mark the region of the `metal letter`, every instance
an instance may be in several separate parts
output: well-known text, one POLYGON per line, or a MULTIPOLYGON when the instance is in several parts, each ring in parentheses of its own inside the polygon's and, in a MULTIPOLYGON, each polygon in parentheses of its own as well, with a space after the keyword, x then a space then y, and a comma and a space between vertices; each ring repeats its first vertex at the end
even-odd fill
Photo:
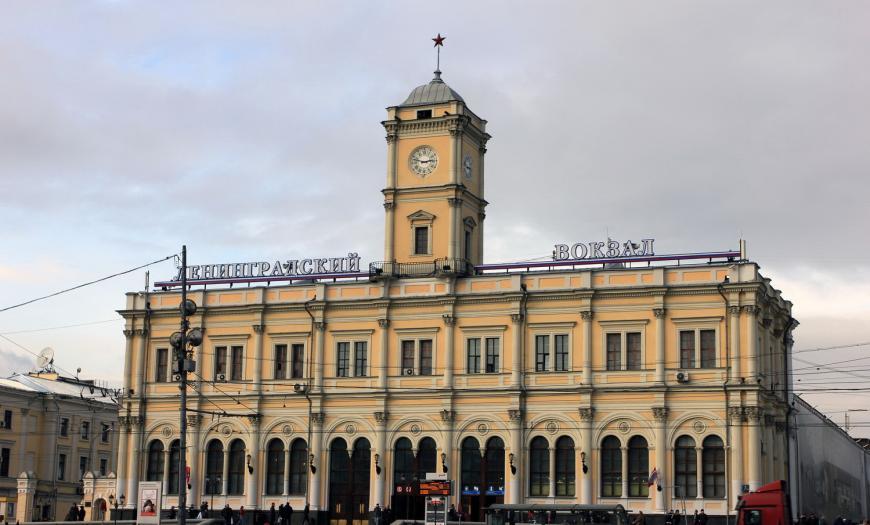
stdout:
POLYGON ((573 259, 582 259, 587 258, 588 254, 588 250, 585 244, 581 243, 577 243, 572 246, 571 254, 573 259))
POLYGON ((608 249, 607 250, 607 257, 612 258, 619 257, 620 253, 620 244, 618 241, 614 241, 608 238, 607 245, 608 249))
POLYGON ((591 256, 593 258, 605 258, 604 253, 600 250, 605 246, 605 242, 590 242, 589 244, 591 256))
POLYGON ((565 260, 569 258, 568 247, 566 244, 556 244, 554 252, 554 260, 560 261, 561 260, 565 260))
POLYGON ((655 239, 642 239, 643 249, 640 255, 645 256, 655 256, 654 251, 653 244, 655 239))
POLYGON ((327 259, 317 258, 316 260, 315 258, 316 264, 316 272, 314 273, 320 274, 327 273, 326 264, 328 261, 327 259))
POLYGON ((282 276, 284 275, 280 261, 276 261, 272 268, 271 276, 282 276))
POLYGON ((635 250, 635 246, 638 246, 633 243, 630 239, 623 244, 623 250, 622 257, 628 257, 636 255, 635 250))
POLYGON ((329 258, 330 264, 330 271, 334 273, 340 272, 341 270, 342 264, 342 259, 340 258, 331 258, 330 260, 329 258))
POLYGON ((268 275, 269 270, 271 266, 270 263, 266 262, 260 262, 259 265, 260 276, 264 276, 268 275))
POLYGON ((312 260, 308 259, 305 259, 301 261, 301 273, 304 274, 311 274, 312 272, 312 260))
POLYGON ((352 252, 348 254, 349 264, 349 272, 360 272, 360 258, 357 253, 352 252))
POLYGON ((203 279, 211 279, 212 277, 212 265, 206 265, 202 267, 203 271, 203 279))
POLYGON ((191 279, 200 279, 200 266, 193 266, 192 265, 190 275, 191 279))

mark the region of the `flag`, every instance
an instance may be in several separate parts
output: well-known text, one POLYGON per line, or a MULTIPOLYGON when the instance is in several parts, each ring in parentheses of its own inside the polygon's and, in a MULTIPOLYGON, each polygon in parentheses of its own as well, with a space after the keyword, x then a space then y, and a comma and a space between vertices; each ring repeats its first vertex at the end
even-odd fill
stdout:
POLYGON ((658 479, 658 473, 656 468, 654 467, 649 477, 647 482, 648 486, 653 486, 651 485, 655 484, 658 479))

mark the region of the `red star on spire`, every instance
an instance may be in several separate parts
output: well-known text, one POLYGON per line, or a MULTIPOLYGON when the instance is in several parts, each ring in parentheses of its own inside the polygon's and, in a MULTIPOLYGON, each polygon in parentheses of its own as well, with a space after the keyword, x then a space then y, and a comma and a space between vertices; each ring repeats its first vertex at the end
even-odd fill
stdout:
POLYGON ((433 47, 443 47, 443 43, 446 38, 447 37, 442 37, 439 32, 437 36, 436 37, 432 39, 435 43, 433 47))

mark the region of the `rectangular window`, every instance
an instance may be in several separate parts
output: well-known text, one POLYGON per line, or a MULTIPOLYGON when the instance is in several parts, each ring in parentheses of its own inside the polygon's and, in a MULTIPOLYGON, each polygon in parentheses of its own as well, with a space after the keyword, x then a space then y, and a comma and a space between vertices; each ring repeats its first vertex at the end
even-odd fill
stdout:
POLYGON ((606 335, 606 370, 619 370, 621 367, 621 333, 611 333, 606 335))
POLYGON ((336 368, 336 377, 349 377, 350 343, 348 342, 339 342, 337 345, 336 368))
POLYGON ((168 374, 168 349, 161 348, 156 350, 155 382, 166 382, 168 374))
POLYGON ((79 480, 83 479, 84 475, 87 471, 88 467, 88 458, 85 456, 80 456, 80 460, 79 469, 80 471, 79 480))
POLYGON ((232 358, 231 379, 235 381, 242 380, 243 376, 242 374, 243 358, 243 346, 232 346, 232 358))
POLYGON ((417 119, 428 119, 432 118, 432 111, 431 109, 428 109, 424 110, 418 110, 417 113, 417 119))
POLYGON ((60 436, 65 437, 69 436, 68 435, 69 427, 69 419, 67 418, 62 418, 60 424, 60 436))
POLYGON ((101 476, 105 476, 107 475, 108 465, 108 461, 105 457, 100 459, 99 468, 99 472, 101 476))
POLYGON ((367 357, 367 343, 363 341, 354 343, 354 376, 359 377, 363 377, 367 376, 367 368, 368 364, 367 357))
POLYGON ((549 370, 549 336, 545 335, 539 335, 535 337, 535 371, 540 372, 549 370))
POLYGON ((2 448, 0 451, 0 477, 9 477, 10 459, 10 448, 2 448))
POLYGON ((287 344, 277 344, 274 348, 274 379, 286 379, 287 344))
POLYGON ((680 368, 694 368, 695 364, 695 330, 689 331, 680 331, 680 368))
POLYGON ((426 255, 429 251, 429 245, 428 236, 429 228, 425 226, 414 228, 414 237, 415 235, 414 243, 415 249, 414 253, 417 255, 426 255))
POLYGON ((420 349, 419 370, 419 375, 432 375, 433 369, 433 344, 432 340, 419 340, 420 349))
POLYGON ((414 366, 414 361, 415 341, 402 341, 401 350, 401 373, 404 375, 409 374, 413 374, 414 366))
POLYGON ((499 364, 499 338, 486 338, 486 350, 485 373, 500 373, 499 364))
POLYGON ((303 378, 304 349, 304 344, 292 344, 291 369, 291 378, 303 378))
POLYGON ((214 362, 214 380, 220 380, 222 375, 225 380, 227 371, 227 354, 226 356, 227 346, 215 347, 214 362))
POLYGON ((640 332, 630 332, 626 334, 626 370, 641 370, 642 365, 641 334, 640 332))
POLYGON ((66 455, 64 454, 59 454, 58 458, 57 469, 57 479, 62 481, 65 477, 66 455))
POLYGON ((555 357, 555 371, 568 371, 569 367, 569 359, 568 338, 567 334, 554 335, 555 357))
POLYGON ((465 260, 471 260, 472 256, 472 232, 467 230, 466 229, 464 238, 465 248, 465 260))
POLYGON ((481 359, 480 342, 481 342, 479 338, 467 339, 467 374, 475 374, 480 373, 480 357, 481 359))
POLYGON ((716 365, 715 330, 700 330, 700 356, 701 368, 714 368, 716 365))
POLYGON ((7 431, 12 429, 12 411, 10 410, 5 410, 4 413, 4 417, 3 421, 4 423, 4 427, 7 431))
POLYGON ((110 425, 104 423, 102 425, 101 438, 101 442, 105 443, 109 443, 109 439, 110 425))
POLYGON ((82 421, 80 431, 81 439, 86 440, 90 439, 89 438, 90 423, 87 421, 82 421))

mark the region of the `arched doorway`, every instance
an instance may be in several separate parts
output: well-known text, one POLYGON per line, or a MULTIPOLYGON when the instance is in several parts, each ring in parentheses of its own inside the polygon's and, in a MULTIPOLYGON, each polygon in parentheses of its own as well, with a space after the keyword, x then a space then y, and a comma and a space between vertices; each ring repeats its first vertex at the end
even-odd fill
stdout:
POLYGON ((393 476, 394 488, 391 503, 394 518, 413 519, 423 519, 425 511, 425 497, 419 495, 419 480, 426 480, 426 474, 436 472, 436 461, 437 451, 434 439, 427 437, 420 441, 416 455, 413 453, 411 442, 408 438, 400 438, 396 443, 394 449, 394 472, 393 476))
POLYGON ((92 507, 92 516, 91 521, 104 521, 106 517, 106 511, 107 507, 105 499, 99 498, 93 502, 92 507))
POLYGON ((484 514, 482 509, 494 504, 504 503, 504 471, 505 467, 504 442, 500 437, 493 437, 488 440, 482 458, 479 443, 476 438, 468 437, 463 440, 461 447, 461 504, 464 511, 468 513, 469 519, 473 521, 484 521, 484 514))
POLYGON ((368 521, 368 510, 370 482, 370 469, 371 453, 369 440, 360 437, 354 444, 352 453, 348 453, 347 443, 341 437, 333 441, 330 448, 329 505, 329 515, 330 525, 365 525, 368 521))

